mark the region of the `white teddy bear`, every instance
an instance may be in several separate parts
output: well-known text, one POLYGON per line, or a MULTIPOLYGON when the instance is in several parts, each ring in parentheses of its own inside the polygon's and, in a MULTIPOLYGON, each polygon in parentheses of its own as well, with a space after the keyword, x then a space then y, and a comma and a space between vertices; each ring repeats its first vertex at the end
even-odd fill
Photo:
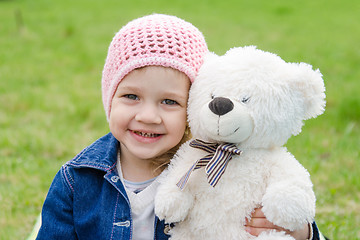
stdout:
POLYGON ((287 63, 275 54, 259 50, 253 46, 230 49, 224 56, 209 54, 200 70, 197 78, 191 87, 188 106, 188 120, 194 139, 182 145, 172 160, 167 170, 160 177, 161 184, 155 199, 155 212, 158 217, 168 223, 176 223, 170 231, 171 240, 204 239, 294 239, 290 236, 275 231, 262 234, 257 238, 247 233, 244 226, 247 219, 255 208, 261 206, 266 218, 277 225, 290 230, 296 230, 313 221, 315 213, 315 198, 309 173, 283 146, 291 136, 299 134, 304 120, 323 114, 325 103, 324 85, 321 73, 305 63, 287 63))

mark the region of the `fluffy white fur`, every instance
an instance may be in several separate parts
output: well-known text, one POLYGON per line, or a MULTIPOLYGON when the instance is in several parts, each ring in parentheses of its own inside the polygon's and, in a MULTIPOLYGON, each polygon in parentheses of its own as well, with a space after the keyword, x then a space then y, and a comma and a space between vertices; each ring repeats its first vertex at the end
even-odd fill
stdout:
MULTIPOLYGON (((196 170, 192 173, 185 188, 181 190, 175 185, 197 159, 206 156, 206 152, 190 147, 187 142, 181 147, 160 179, 161 183, 155 201, 155 212, 159 217, 169 223, 177 223, 171 231, 171 239, 252 239, 256 238, 247 233, 243 226, 255 207, 263 206, 263 211, 267 218, 275 224, 291 230, 300 229, 305 223, 312 222, 315 214, 315 199, 309 174, 303 166, 282 146, 293 135, 300 133, 304 120, 315 117, 323 112, 325 104, 324 84, 320 72, 307 64, 287 63, 275 54, 262 51, 252 46, 231 49, 223 56, 211 54, 207 57, 190 91, 188 110, 189 123, 194 137, 209 142, 233 142, 243 153, 239 156, 233 156, 218 184, 214 187, 208 184, 204 168, 196 170), (209 108, 209 103, 216 97, 229 98, 235 106, 230 112, 220 116, 213 113, 209 108)), ((293 239, 283 233, 270 232, 262 235, 255 239, 293 239)))

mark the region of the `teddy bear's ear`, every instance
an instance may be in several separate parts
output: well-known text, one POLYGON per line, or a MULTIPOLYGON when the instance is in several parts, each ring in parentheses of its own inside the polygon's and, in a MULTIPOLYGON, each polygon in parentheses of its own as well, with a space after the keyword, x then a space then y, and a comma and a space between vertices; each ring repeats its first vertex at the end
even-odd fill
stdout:
POLYGON ((324 82, 321 74, 319 69, 313 70, 311 65, 304 63, 290 63, 293 67, 294 72, 293 73, 295 77, 293 79, 293 83, 298 90, 300 90, 304 98, 305 109, 304 114, 304 120, 315 117, 323 113, 325 108, 325 91, 324 82))
POLYGON ((216 60, 219 56, 213 52, 209 52, 205 55, 204 60, 204 62, 207 63, 211 62, 216 60))
MULTIPOLYGON (((197 74, 197 79, 199 79, 199 76, 203 76, 200 78, 204 78, 206 76, 210 77, 209 74, 211 74, 211 71, 208 71, 214 68, 213 64, 217 64, 217 63, 219 56, 216 54, 212 52, 209 52, 205 55, 204 60, 204 61, 197 74)), ((198 80, 194 81, 197 82, 198 80)))

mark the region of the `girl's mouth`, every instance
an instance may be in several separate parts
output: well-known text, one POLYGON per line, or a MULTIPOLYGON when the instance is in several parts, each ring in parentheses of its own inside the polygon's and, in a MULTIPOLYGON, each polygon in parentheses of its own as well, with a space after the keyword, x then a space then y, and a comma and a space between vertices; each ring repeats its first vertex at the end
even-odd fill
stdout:
POLYGON ((160 136, 160 134, 153 133, 143 132, 137 131, 133 131, 133 133, 135 133, 137 135, 147 138, 155 138, 160 136))

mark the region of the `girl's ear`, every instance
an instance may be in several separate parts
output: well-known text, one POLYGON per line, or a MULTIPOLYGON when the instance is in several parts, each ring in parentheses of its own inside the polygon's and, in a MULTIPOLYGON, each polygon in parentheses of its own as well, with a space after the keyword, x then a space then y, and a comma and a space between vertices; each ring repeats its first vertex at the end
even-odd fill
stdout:
POLYGON ((325 108, 325 88, 323 79, 319 69, 313 70, 311 65, 304 63, 288 63, 292 66, 290 68, 292 72, 291 75, 293 76, 292 80, 290 84, 293 84, 293 87, 297 88, 301 93, 304 98, 305 109, 304 114, 304 120, 311 118, 315 118, 316 116, 320 115, 324 112, 325 108))

